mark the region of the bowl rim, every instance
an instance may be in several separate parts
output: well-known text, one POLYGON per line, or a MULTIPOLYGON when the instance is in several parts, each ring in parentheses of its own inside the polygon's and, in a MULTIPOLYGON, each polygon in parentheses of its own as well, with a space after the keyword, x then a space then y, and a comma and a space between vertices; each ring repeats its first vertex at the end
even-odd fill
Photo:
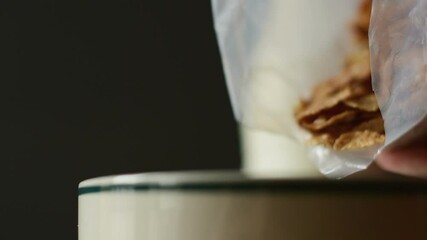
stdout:
POLYGON ((88 179, 80 183, 78 189, 80 195, 92 193, 135 191, 141 192, 156 191, 217 191, 240 192, 244 191, 271 192, 278 192, 311 193, 316 192, 352 193, 359 192, 377 194, 427 194, 427 181, 415 179, 380 180, 376 179, 350 179, 336 180, 316 177, 310 178, 302 178, 270 176, 266 175, 260 176, 256 176, 242 171, 232 170, 211 170, 207 171, 188 171, 166 172, 156 172, 118 175, 105 176, 88 179))

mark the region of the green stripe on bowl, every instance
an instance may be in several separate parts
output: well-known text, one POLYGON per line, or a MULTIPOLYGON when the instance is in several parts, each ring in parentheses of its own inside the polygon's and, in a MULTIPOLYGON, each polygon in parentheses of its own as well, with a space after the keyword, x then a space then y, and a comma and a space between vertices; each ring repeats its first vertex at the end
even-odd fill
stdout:
POLYGON ((378 194, 395 194, 399 195, 416 194, 427 194, 427 182, 359 182, 337 181, 285 181, 281 182, 269 181, 264 182, 260 182, 220 183, 203 183, 181 184, 162 185, 158 184, 144 184, 122 185, 90 186, 79 188, 79 195, 104 192, 129 192, 166 191, 230 191, 235 192, 239 191, 262 192, 279 192, 283 193, 287 192, 296 193, 317 193, 328 192, 347 194, 361 193, 378 194))

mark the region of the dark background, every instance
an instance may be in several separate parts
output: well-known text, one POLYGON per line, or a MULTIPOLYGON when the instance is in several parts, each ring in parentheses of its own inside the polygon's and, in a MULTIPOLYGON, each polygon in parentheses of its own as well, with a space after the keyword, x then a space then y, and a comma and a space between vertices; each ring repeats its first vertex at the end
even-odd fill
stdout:
POLYGON ((45 0, 23 1, 0 1, 0 61, 1 135, 3 144, 0 149, 2 192, 0 200, 2 225, 0 239, 77 239, 77 186, 80 181, 96 176, 122 173, 190 169, 222 169, 239 167, 238 136, 227 93, 213 27, 209 1, 123 0, 111 1, 45 0))

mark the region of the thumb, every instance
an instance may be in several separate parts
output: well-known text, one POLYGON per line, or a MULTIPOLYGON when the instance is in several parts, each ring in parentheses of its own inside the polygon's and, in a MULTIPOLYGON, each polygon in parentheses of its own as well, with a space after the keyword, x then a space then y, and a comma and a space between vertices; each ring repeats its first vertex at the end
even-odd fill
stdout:
POLYGON ((395 149, 383 152, 377 157, 376 162, 380 167, 387 171, 409 176, 423 178, 427 179, 427 144, 423 144, 399 149, 395 149))

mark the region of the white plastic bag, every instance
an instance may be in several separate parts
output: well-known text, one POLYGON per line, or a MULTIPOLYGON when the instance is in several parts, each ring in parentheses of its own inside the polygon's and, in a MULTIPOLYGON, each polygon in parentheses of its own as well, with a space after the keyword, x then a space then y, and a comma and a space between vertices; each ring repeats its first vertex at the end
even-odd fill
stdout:
MULTIPOLYGON (((287 136, 303 143, 304 133, 295 122, 293 111, 300 98, 309 94, 314 84, 337 73, 342 66, 345 55, 348 51, 348 25, 355 14, 360 0, 324 0, 320 1, 304 0, 212 0, 215 25, 227 82, 236 118, 247 126, 274 132, 287 136)), ((341 177, 365 168, 372 160, 359 157, 350 159, 346 152, 344 157, 338 155, 327 149, 320 147, 315 147, 307 151, 322 173, 335 177, 341 177)))
MULTIPOLYGON (((281 134, 302 143, 307 138, 306 133, 298 127, 294 118, 293 111, 300 98, 308 95, 315 83, 338 73, 342 66, 345 54, 348 53, 349 24, 355 16, 360 0, 324 0, 320 1, 306 0, 212 0, 215 27, 228 87, 236 119, 247 126, 281 134)), ((419 6, 410 11, 402 6, 406 1, 392 0, 376 0, 374 7, 376 17, 372 23, 371 46, 375 50, 372 54, 374 71, 379 71, 374 76, 375 91, 380 95, 381 109, 385 117, 386 133, 386 144, 390 145, 419 123, 426 113, 424 86, 418 89, 418 93, 414 95, 409 90, 416 86, 405 82, 409 73, 413 74, 411 80, 415 84, 419 82, 415 76, 419 74, 420 64, 424 67, 425 61, 420 60, 427 57, 425 49, 417 53, 418 58, 408 62, 416 61, 418 65, 402 66, 400 70, 394 70, 395 66, 385 66, 393 55, 397 44, 406 49, 411 48, 416 43, 424 47, 425 41, 417 42, 420 28, 425 27, 425 14, 424 20, 418 17, 420 11, 425 11, 423 0, 411 0, 419 6), (411 13, 415 23, 412 28, 402 27, 417 39, 406 41, 397 29, 387 29, 392 36, 389 40, 387 35, 380 35, 388 26, 381 19, 394 4, 400 4, 408 17, 411 13), (390 71, 393 71, 392 90, 378 83, 389 77, 390 71), (421 100, 417 107, 413 106, 415 100, 421 100), (383 41, 390 41, 388 46, 382 46, 383 41), (400 118, 402 114, 406 117, 400 118)), ((334 151, 321 146, 307 147, 307 153, 322 173, 333 178, 340 178, 364 169, 373 161, 375 155, 382 146, 375 146, 357 151, 334 151)), ((401 57, 399 61, 406 61, 406 58, 401 57)), ((424 75, 418 77, 426 79, 424 75)))
POLYGON ((385 121, 386 139, 386 147, 394 147, 407 144, 422 136, 426 136, 427 124, 426 118, 427 112, 427 75, 426 71, 427 57, 427 0, 374 0, 370 33, 370 45, 373 86, 385 121))

